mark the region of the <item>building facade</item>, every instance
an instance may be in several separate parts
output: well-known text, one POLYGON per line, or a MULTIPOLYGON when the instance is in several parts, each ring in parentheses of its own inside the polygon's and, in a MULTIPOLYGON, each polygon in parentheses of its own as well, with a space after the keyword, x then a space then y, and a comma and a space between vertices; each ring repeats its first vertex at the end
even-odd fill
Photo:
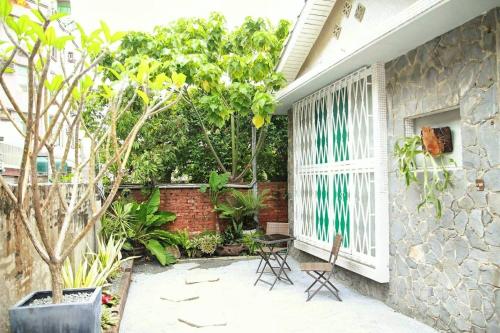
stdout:
MULTIPOLYGON (((0 99, 8 111, 11 119, 4 112, 0 112, 0 173, 9 181, 15 181, 19 173, 19 168, 21 164, 24 142, 24 138, 12 122, 13 121, 21 131, 25 131, 25 124, 13 109, 4 89, 0 89, 0 99)), ((11 72, 4 75, 5 84, 9 90, 9 92, 15 99, 20 108, 25 109, 28 102, 28 79, 27 58, 19 53, 15 58, 11 67, 11 72)), ((57 2, 53 1, 42 1, 12 0, 13 8, 12 15, 18 16, 25 15, 31 15, 32 8, 38 8, 43 12, 49 14, 58 10, 68 14, 70 13, 70 1, 64 1, 57 2)), ((68 43, 68 47, 63 51, 53 51, 52 62, 58 66, 52 66, 53 72, 49 75, 55 75, 61 72, 63 65, 69 72, 75 62, 74 56, 75 52, 68 43)), ((42 151, 38 159, 37 168, 41 177, 49 179, 50 168, 48 162, 47 153, 42 151)), ((64 149, 64 133, 56 142, 55 150, 56 156, 62 157, 64 149)), ((58 33, 63 33, 63 29, 71 27, 72 21, 70 17, 65 17, 62 21, 62 25, 56 24, 55 26, 58 33)), ((72 162, 70 157, 65 168, 71 168, 72 162)), ((8 39, 2 31, 2 38, 8 39)), ((74 156, 70 152, 69 156, 74 156)))
POLYGON ((280 111, 289 115, 289 220, 296 238, 294 255, 298 257, 312 256, 325 259, 335 233, 343 234, 344 240, 336 278, 363 293, 381 299, 396 310, 418 319, 442 331, 463 332, 499 332, 500 325, 500 119, 498 98, 500 94, 500 13, 498 1, 308 1, 298 22, 308 26, 296 26, 279 64, 290 84, 279 93, 280 111), (449 155, 457 162, 446 166, 452 175, 454 186, 442 195, 443 215, 437 219, 432 209, 417 209, 422 189, 418 185, 407 188, 398 176, 393 147, 397 140, 420 133, 422 126, 451 127, 454 148, 449 155), (311 21, 321 22, 321 28, 307 29, 311 21))

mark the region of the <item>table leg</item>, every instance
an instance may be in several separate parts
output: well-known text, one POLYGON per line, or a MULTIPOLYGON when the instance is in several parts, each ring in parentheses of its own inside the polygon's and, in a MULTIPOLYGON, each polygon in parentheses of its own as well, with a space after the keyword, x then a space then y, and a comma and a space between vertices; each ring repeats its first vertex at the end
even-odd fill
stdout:
POLYGON ((268 256, 262 248, 262 245, 259 244, 259 253, 262 258, 264 261, 264 266, 257 279, 254 284, 254 287, 258 282, 259 280, 265 283, 270 284, 272 284, 262 279, 261 278, 264 273, 267 264, 270 268, 272 272, 276 277, 277 275, 274 269, 269 261, 271 255, 273 251, 272 252, 273 247, 271 245, 270 249, 270 253, 268 256))
POLYGON ((284 268, 291 244, 290 240, 288 243, 287 249, 281 261, 279 260, 277 255, 271 251, 271 254, 274 256, 278 263, 280 263, 278 274, 275 274, 276 276, 275 280, 272 285, 271 284, 270 290, 272 290, 277 281, 282 279, 285 280, 285 279, 293 285, 293 283, 285 271, 284 268), (281 278, 281 274, 285 274, 285 278, 281 278))

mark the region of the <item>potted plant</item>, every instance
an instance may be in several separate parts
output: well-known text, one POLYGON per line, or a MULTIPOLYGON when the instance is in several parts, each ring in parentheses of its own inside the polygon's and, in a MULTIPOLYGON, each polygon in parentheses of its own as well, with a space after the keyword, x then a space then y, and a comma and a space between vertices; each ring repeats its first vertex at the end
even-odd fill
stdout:
MULTIPOLYGON (((450 171, 446 169, 443 159, 439 157, 444 151, 436 140, 431 137, 429 129, 425 129, 422 136, 417 135, 404 138, 401 143, 399 141, 395 143, 394 152, 397 162, 397 170, 399 175, 404 179, 406 187, 410 186, 414 183, 422 186, 421 201, 417 206, 418 211, 424 206, 431 205, 435 208, 435 216, 440 219, 442 215, 442 207, 440 195, 452 186, 451 175, 450 171), (422 163, 421 168, 417 164, 417 159, 421 159, 422 163)), ((451 164, 456 164, 450 157, 448 160, 451 164)))
POLYGON ((99 332, 100 310, 100 287, 81 290, 64 289, 62 270, 64 261, 101 218, 112 202, 127 168, 129 155, 138 132, 148 119, 158 113, 168 109, 177 101, 185 79, 183 75, 174 73, 170 79, 165 74, 153 75, 158 65, 148 59, 140 59, 138 67, 127 64, 113 64, 111 68, 101 67, 101 63, 122 34, 112 34, 104 22, 97 31, 87 33, 78 25, 74 31, 66 31, 66 25, 58 22, 65 14, 48 14, 36 7, 26 15, 12 16, 12 3, 8 0, 0 0, 0 21, 8 40, 1 45, 0 85, 8 103, 8 108, 0 100, 0 111, 24 140, 19 176, 15 184, 9 184, 0 174, 0 185, 20 226, 18 237, 27 235, 36 252, 48 267, 51 278, 51 290, 36 292, 25 297, 10 310, 11 332, 99 332), (19 55, 27 62, 27 96, 13 95, 8 77, 12 71, 12 65, 19 55), (124 138, 118 138, 116 132, 117 124, 130 107, 131 102, 123 103, 123 94, 133 94, 132 101, 143 105, 142 111, 137 116, 134 127, 124 138), (41 155, 48 156, 50 186, 41 187, 37 170, 37 158, 41 155), (75 53, 76 63, 64 64, 62 55, 56 63, 52 55, 69 48, 75 53), (88 212, 88 219, 83 227, 74 226, 75 218, 83 209, 88 212), (95 80, 105 70, 113 72, 117 79, 112 82, 95 80), (107 189, 100 205, 96 195, 105 178, 107 189), (103 107, 92 109, 90 103, 97 94, 104 102, 103 107), (62 144, 62 151, 56 148, 56 144, 62 144), (58 229, 50 228, 57 221, 58 229), (48 221, 50 215, 56 221, 48 221))

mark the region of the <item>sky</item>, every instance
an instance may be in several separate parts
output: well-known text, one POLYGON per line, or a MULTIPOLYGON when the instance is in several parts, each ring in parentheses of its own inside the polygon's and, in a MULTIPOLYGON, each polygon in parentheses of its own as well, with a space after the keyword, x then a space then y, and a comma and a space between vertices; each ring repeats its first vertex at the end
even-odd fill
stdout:
POLYGON ((304 0, 138 0, 71 0, 72 8, 72 17, 86 29, 97 29, 100 20, 104 20, 113 31, 126 31, 130 30, 151 31, 154 27, 182 17, 206 17, 213 11, 221 12, 226 18, 228 27, 238 26, 246 16, 261 17, 269 18, 273 23, 286 18, 294 23, 304 4, 304 0))

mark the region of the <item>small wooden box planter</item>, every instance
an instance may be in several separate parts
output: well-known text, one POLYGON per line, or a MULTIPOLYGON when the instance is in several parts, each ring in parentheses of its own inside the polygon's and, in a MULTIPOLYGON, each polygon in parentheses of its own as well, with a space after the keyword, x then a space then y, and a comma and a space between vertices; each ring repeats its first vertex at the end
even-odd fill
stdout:
POLYGON ((117 291, 117 296, 119 297, 119 301, 118 305, 114 306, 111 310, 118 316, 118 321, 116 325, 104 330, 104 333, 118 333, 119 331, 122 318, 128 295, 129 287, 130 287, 132 271, 134 262, 134 258, 129 261, 125 262, 122 266, 122 274, 117 280, 113 282, 113 285, 117 284, 114 289, 117 291))
POLYGON ((428 151, 431 155, 435 157, 440 155, 444 153, 451 153, 453 150, 452 136, 450 127, 433 128, 429 127, 422 127, 421 134, 423 145, 424 150, 428 151))
POLYGON ((53 295, 51 291, 40 291, 32 293, 27 296, 20 301, 9 310, 11 333, 49 333, 101 333, 100 323, 101 317, 101 287, 96 288, 67 289, 62 293, 67 294, 83 292, 92 292, 90 298, 85 302, 66 303, 41 305, 29 305, 33 300, 42 298, 53 295))

